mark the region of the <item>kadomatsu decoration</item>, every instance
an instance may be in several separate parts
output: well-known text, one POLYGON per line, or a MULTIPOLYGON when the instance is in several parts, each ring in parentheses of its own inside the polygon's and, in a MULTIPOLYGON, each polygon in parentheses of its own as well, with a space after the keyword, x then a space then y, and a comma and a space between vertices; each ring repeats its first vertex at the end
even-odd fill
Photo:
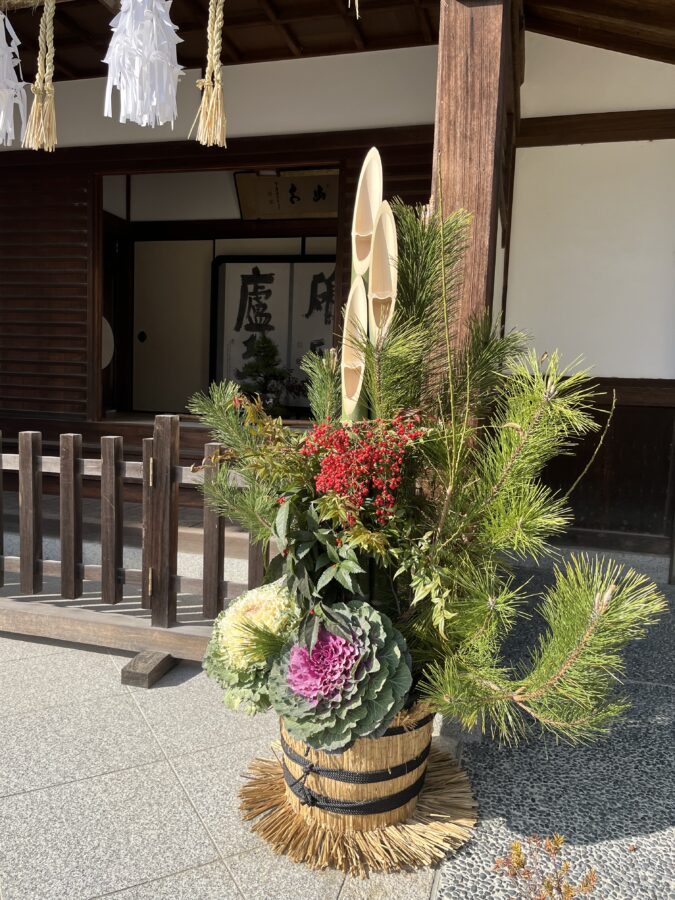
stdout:
MULTIPOLYGON (((382 202, 381 161, 373 149, 359 181, 353 227, 354 281, 346 309, 342 354, 308 355, 303 362, 313 421, 305 431, 285 426, 233 383, 217 384, 190 405, 224 448, 207 491, 215 509, 249 529, 252 540, 279 547, 267 579, 282 579, 297 608, 284 638, 254 613, 244 642, 223 640, 220 619, 213 639, 237 658, 237 672, 255 671, 251 709, 270 703, 281 718, 281 760, 255 760, 242 793, 243 814, 275 849, 314 867, 334 866, 355 873, 434 864, 469 838, 477 814, 466 774, 431 741, 431 720, 436 712, 511 745, 538 731, 574 742, 595 739, 627 705, 620 692, 623 647, 657 619, 665 604, 654 585, 633 570, 582 555, 556 559, 554 579, 534 611, 541 627, 520 661, 509 663, 504 642, 532 612, 528 588, 513 577, 514 562, 555 556, 550 541, 572 522, 568 494, 555 494, 542 477, 547 462, 604 429, 587 372, 562 366, 556 352, 542 358, 527 350, 522 334, 499 335, 483 317, 458 327, 455 309, 468 217, 382 202)), ((206 670, 219 676, 210 650, 206 670)))
POLYGON ((177 114, 177 88, 182 69, 177 60, 177 45, 180 41, 170 17, 171 0, 123 0, 120 11, 111 22, 112 38, 104 61, 108 66, 104 113, 105 117, 112 117, 112 90, 117 87, 120 97, 120 123, 133 122, 141 126, 157 127, 168 123, 173 127, 177 114))
POLYGON ((19 52, 20 42, 5 13, 0 10, 0 145, 9 146, 15 141, 15 108, 18 109, 21 124, 20 137, 23 138, 26 121, 26 101, 25 84, 22 79, 19 52))

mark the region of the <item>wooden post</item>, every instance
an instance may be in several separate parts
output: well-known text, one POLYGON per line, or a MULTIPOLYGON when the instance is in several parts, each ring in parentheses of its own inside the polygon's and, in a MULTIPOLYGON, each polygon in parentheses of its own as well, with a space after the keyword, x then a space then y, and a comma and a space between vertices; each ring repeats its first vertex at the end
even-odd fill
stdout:
MULTIPOLYGON (((225 528, 223 519, 211 507, 205 495, 203 514, 203 612, 204 618, 215 618, 224 607, 224 592, 223 588, 225 528)), ((204 473, 205 484, 212 482, 217 476, 220 463, 209 461, 218 456, 222 449, 219 443, 207 443, 204 449, 205 466, 204 473)))
POLYGON ((258 543, 254 544, 249 538, 248 567, 248 590, 259 586, 263 583, 264 575, 265 559, 262 544, 258 543))
POLYGON ((152 541, 152 518, 151 499, 153 456, 153 438, 143 438, 142 443, 142 549, 142 577, 141 606, 145 609, 151 609, 151 562, 150 558, 152 541))
POLYGON ((169 627, 175 624, 177 619, 177 595, 176 590, 178 523, 178 484, 173 470, 179 463, 179 416, 162 415, 155 417, 153 453, 153 467, 151 497, 152 530, 150 552, 151 606, 152 626, 169 627))
POLYGON ((43 582, 41 569, 42 549, 42 529, 41 506, 42 483, 41 474, 41 435, 37 432, 19 432, 19 519, 20 541, 20 586, 22 594, 36 594, 42 591, 43 582))
POLYGON ((4 519, 3 496, 2 452, 2 433, 0 430, 0 587, 4 586, 4 519))
POLYGON ((82 437, 78 434, 61 434, 60 439, 60 534, 61 556, 61 596, 69 600, 81 597, 83 590, 82 566, 83 562, 82 535, 82 469, 81 465, 82 447, 82 437))
POLYGON ((101 438, 101 515, 102 599, 104 603, 116 604, 123 599, 123 585, 121 574, 123 563, 123 438, 115 436, 106 436, 101 438))
POLYGON ((506 85, 511 27, 509 0, 441 0, 437 86, 432 204, 438 212, 441 207, 445 216, 462 207, 473 215, 469 247, 465 257, 463 286, 460 293, 457 323, 459 336, 463 335, 468 319, 491 304, 493 295, 506 85))

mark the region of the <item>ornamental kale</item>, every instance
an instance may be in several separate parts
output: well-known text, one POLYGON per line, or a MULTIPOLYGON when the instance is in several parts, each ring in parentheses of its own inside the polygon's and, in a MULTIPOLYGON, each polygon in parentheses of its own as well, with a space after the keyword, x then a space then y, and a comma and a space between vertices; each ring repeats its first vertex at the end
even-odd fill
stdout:
POLYGON ((404 705, 412 683, 409 659, 405 641, 386 616, 379 614, 369 603, 354 600, 347 604, 333 604, 329 610, 315 609, 312 618, 319 623, 308 646, 301 637, 289 643, 272 667, 269 682, 270 700, 291 735, 315 748, 333 751, 344 749, 359 737, 381 735, 404 705))

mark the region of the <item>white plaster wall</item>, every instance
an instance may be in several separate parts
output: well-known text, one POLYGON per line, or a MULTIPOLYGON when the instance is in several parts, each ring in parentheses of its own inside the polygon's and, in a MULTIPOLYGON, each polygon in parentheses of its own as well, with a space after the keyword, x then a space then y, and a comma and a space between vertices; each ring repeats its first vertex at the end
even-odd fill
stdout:
POLYGON ((675 107, 675 66, 528 32, 525 41, 525 81, 521 90, 521 110, 524 117, 675 107))
POLYGON ((131 176, 131 221, 240 219, 240 211, 232 172, 203 172, 142 174, 131 176))
MULTIPOLYGON (((232 66, 223 69, 229 137, 304 133, 433 123, 437 47, 429 46, 232 66)), ((187 139, 197 112, 200 95, 195 83, 201 74, 198 70, 184 72, 178 91, 178 119, 173 130, 168 126, 152 129, 103 118, 105 78, 59 82, 55 90, 59 147, 100 145, 187 139)), ((113 98, 113 113, 117 115, 117 99, 113 98)))
POLYGON ((608 377, 675 378, 675 140, 524 149, 517 154, 506 328, 520 327, 530 332, 539 352, 559 347, 568 362, 581 354, 598 375, 608 377))

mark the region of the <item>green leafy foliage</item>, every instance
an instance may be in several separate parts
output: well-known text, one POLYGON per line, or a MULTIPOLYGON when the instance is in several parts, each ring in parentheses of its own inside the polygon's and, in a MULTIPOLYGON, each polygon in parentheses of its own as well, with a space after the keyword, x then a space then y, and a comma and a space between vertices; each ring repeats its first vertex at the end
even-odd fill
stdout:
POLYGON ((392 320, 374 344, 365 333, 353 338, 365 360, 364 389, 373 432, 383 439, 404 421, 420 423, 388 480, 385 514, 377 517, 375 499, 384 489, 371 460, 387 457, 386 444, 378 456, 344 430, 339 453, 331 442, 338 428, 340 379, 338 354, 308 355, 303 363, 315 427, 309 435, 281 423, 232 384, 214 385, 190 405, 223 445, 222 467, 205 489, 215 509, 249 529, 255 541, 275 542, 280 550, 268 577, 282 577, 298 604, 299 624, 285 648, 262 627, 246 628, 251 663, 274 657, 268 686, 292 733, 318 747, 339 747, 356 736, 373 732, 398 708, 414 674, 415 690, 437 710, 470 726, 478 722, 502 741, 514 742, 537 728, 570 740, 587 740, 604 732, 626 702, 616 691, 623 646, 654 622, 665 603, 654 585, 634 572, 582 557, 559 563, 555 582, 540 602, 545 631, 521 665, 505 660, 505 642, 532 612, 528 585, 518 585, 510 569, 515 562, 556 557, 552 542, 571 524, 570 490, 557 494, 542 479, 547 464, 561 454, 572 454, 584 437, 604 431, 590 376, 577 364, 563 366, 557 353, 537 357, 521 333, 501 334, 485 315, 459 323, 456 306, 469 219, 461 210, 447 218, 394 202, 399 245, 397 302, 392 320), (322 628, 342 636, 358 633, 366 644, 379 647, 340 702, 312 705, 289 690, 286 675, 292 645, 314 650, 322 628), (345 610, 359 622, 345 625, 345 610))

